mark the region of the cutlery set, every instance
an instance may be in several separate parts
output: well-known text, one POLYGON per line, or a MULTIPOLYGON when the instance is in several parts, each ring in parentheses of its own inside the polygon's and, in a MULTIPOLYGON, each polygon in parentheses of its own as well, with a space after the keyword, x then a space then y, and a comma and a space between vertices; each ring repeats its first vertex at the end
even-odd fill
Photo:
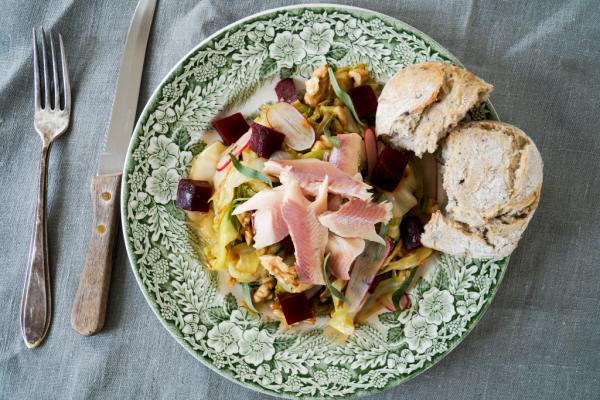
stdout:
MULTIPOLYGON (((134 126, 145 52, 157 0, 139 0, 127 37, 118 77, 116 91, 104 151, 100 156, 97 176, 92 178, 91 189, 94 216, 89 247, 81 279, 72 309, 71 324, 74 330, 85 337, 100 332, 104 323, 119 217, 121 179, 127 151, 134 126)), ((35 218, 21 307, 21 330, 23 338, 28 348, 34 348, 42 342, 49 328, 51 316, 51 301, 47 238, 47 181, 50 150, 54 140, 66 131, 69 125, 71 108, 71 96, 66 54, 61 35, 57 46, 51 31, 41 28, 41 62, 38 52, 38 39, 35 28, 33 32, 34 50, 34 104, 35 110, 34 125, 42 140, 42 144, 35 218)))

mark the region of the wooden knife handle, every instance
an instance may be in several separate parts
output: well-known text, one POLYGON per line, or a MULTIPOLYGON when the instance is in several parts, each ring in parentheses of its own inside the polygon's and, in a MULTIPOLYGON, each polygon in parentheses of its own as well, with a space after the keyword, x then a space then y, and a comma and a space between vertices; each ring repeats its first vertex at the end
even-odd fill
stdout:
POLYGON ((99 332, 104 324, 107 300, 112 268, 115 243, 118 232, 118 225, 120 201, 120 190, 122 173, 94 177, 91 184, 91 190, 94 212, 94 218, 90 242, 83 272, 72 310, 71 323, 72 328, 81 335, 90 336, 99 332))

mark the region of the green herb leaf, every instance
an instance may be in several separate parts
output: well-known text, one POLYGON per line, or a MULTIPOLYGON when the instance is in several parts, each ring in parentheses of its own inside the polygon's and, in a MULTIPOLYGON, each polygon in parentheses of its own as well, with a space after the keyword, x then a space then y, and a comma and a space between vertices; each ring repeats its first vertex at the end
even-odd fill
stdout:
MULTIPOLYGON (((379 236, 385 240, 387 235, 388 229, 388 224, 384 224, 382 223, 380 228, 379 235, 379 236)), ((379 260, 380 253, 383 247, 382 243, 377 243, 376 248, 376 259, 379 260)))
POLYGON ((396 290, 392 296, 392 301, 396 311, 396 318, 398 318, 401 312, 399 304, 400 299, 405 293, 405 292, 412 281, 416 273, 419 266, 415 266, 412 270, 409 276, 405 282, 396 290))
POLYGON ((329 68, 329 74, 331 83, 337 97, 341 99, 350 110, 358 123, 362 126, 364 125, 358 116, 356 112, 351 99, 349 95, 340 88, 338 84, 334 74, 331 68, 329 68))
POLYGON ((325 124, 323 128, 324 133, 326 137, 333 145, 336 148, 340 146, 340 141, 336 139, 333 139, 330 134, 329 126, 331 122, 335 116, 335 114, 332 114, 325 124))
MULTIPOLYGON (((321 160, 323 160, 324 154, 327 153, 331 153, 332 149, 326 149, 322 150, 319 150, 311 151, 305 154, 301 155, 301 158, 305 159, 314 158, 321 160)), ((334 140, 336 139, 331 139, 334 140)))
POLYGON ((237 230, 238 228, 237 219, 235 215, 233 215, 233 212, 237 206, 237 204, 233 201, 229 209, 226 213, 224 217, 221 221, 219 225, 219 229, 223 223, 224 220, 225 222, 228 218, 233 227, 237 230))
POLYGON ((231 224, 236 228, 234 229, 238 229, 237 218, 234 214, 233 216, 233 211, 237 205, 237 204, 232 203, 230 210, 228 212, 228 216, 230 219, 231 224))
POLYGON ((328 253, 324 260, 323 267, 323 271, 327 287, 330 291, 332 295, 343 301, 350 306, 351 306, 351 304, 347 298, 332 285, 328 277, 326 269, 327 261, 330 255, 330 253, 328 253))
POLYGON ((241 282, 242 287, 243 291, 244 302, 245 302, 247 307, 251 310, 255 312, 260 315, 261 313, 254 307, 251 296, 249 283, 245 282, 241 282))
POLYGON ((248 184, 247 182, 237 187, 236 193, 237 191, 236 197, 238 197, 233 200, 231 207, 231 214, 233 214, 234 210, 242 203, 248 200, 249 200, 248 190, 247 189, 248 184))
POLYGON ((272 188, 273 186, 271 179, 265 175, 251 168, 243 166, 232 153, 228 153, 232 161, 233 165, 236 169, 239 172, 243 175, 252 179, 263 182, 267 184, 272 188))
POLYGON ((423 204, 421 208, 417 214, 417 216, 418 216, 424 213, 427 208, 429 200, 428 194, 424 193, 423 202, 423 204))

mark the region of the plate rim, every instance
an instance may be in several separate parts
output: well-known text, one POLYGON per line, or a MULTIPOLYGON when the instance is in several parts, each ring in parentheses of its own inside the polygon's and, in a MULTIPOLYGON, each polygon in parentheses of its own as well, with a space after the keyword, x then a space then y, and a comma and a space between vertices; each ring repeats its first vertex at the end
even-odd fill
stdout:
MULTIPOLYGON (((134 144, 142 120, 146 120, 156 97, 164 85, 190 56, 212 40, 228 30, 247 21, 273 12, 297 9, 312 9, 316 8, 325 9, 348 10, 366 13, 384 20, 390 20, 405 26, 407 31, 418 35, 439 52, 455 64, 464 68, 463 64, 443 46, 424 32, 401 20, 371 9, 347 5, 330 3, 306 3, 267 9, 235 21, 208 36, 180 58, 165 75, 148 98, 144 107, 137 118, 127 150, 122 176, 124 176, 132 157, 134 144)), ((127 205, 124 196, 127 184, 125 181, 121 186, 120 195, 121 226, 129 263, 141 291, 146 301, 162 325, 177 342, 182 346, 197 360, 207 367, 221 376, 245 388, 276 397, 295 399, 300 398, 288 392, 274 393, 253 382, 239 381, 215 366, 211 363, 205 363, 188 342, 179 338, 171 327, 165 323, 156 302, 151 299, 135 267, 132 256, 132 250, 126 236, 127 228, 127 205)), ((386 392, 412 379, 436 365, 462 343, 475 327, 486 312, 493 300, 502 282, 510 261, 510 255, 506 260, 506 266, 500 269, 497 278, 497 283, 489 293, 489 299, 481 311, 471 322, 471 328, 458 341, 452 348, 444 354, 434 363, 420 370, 414 375, 388 388, 371 393, 353 394, 337 398, 350 399, 386 392)), ((491 118, 500 119, 492 103, 488 99, 487 104, 489 108, 491 118)), ((310 396, 315 399, 323 399, 328 398, 321 396, 310 396)))

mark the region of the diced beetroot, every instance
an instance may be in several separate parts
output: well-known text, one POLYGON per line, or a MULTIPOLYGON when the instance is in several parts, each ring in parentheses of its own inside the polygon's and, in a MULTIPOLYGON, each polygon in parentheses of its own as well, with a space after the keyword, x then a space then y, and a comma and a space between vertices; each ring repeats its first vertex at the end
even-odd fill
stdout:
POLYGON ((269 158, 273 152, 280 150, 286 136, 280 132, 257 123, 253 122, 251 123, 252 131, 252 135, 250 139, 250 143, 249 148, 261 157, 269 158))
POLYGON ((283 247, 289 252, 293 254, 295 254, 295 247, 292 240, 290 235, 287 236, 278 243, 283 247))
POLYGON ((197 211, 205 213, 209 211, 209 200, 212 195, 212 187, 209 182, 205 181, 192 180, 188 179, 182 179, 179 181, 176 201, 176 205, 180 208, 190 211, 197 211))
POLYGON ((372 294, 375 290, 377 287, 377 286, 382 279, 383 278, 383 274, 378 274, 380 275, 377 275, 371 284, 369 288, 368 292, 372 294))
POLYGON ((234 143, 243 135, 249 130, 248 124, 240 112, 214 122, 214 126, 217 131, 223 140, 227 145, 234 143))
POLYGON ((374 91, 372 87, 368 85, 361 86, 349 89, 347 92, 351 99, 357 114, 360 118, 372 112, 377 110, 378 105, 378 101, 374 91))
POLYGON ((422 246, 421 240, 421 236, 424 231, 424 228, 420 218, 416 217, 416 216, 403 219, 400 226, 400 231, 404 247, 407 251, 411 251, 421 246, 422 246))
POLYGON ((289 325, 309 319, 313 317, 313 314, 308 300, 304 292, 300 293, 290 293, 285 292, 277 294, 278 298, 287 323, 289 325))
POLYGON ((406 156, 394 150, 390 147, 386 147, 382 152, 377 162, 370 179, 371 183, 386 191, 390 192, 394 191, 402 179, 409 160, 406 156))
POLYGON ((283 101, 288 103, 292 103, 298 100, 298 95, 292 78, 287 78, 282 80, 276 85, 275 90, 277 97, 279 102, 283 101))

